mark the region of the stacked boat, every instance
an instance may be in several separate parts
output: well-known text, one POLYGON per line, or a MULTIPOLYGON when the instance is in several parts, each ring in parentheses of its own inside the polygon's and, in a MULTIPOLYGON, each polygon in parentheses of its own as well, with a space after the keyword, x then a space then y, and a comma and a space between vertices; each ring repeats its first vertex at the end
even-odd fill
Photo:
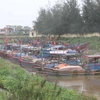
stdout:
MULTIPOLYGON (((10 44, 6 45, 1 45, 0 48, 0 57, 7 59, 8 59, 14 63, 20 64, 19 65, 27 70, 32 72, 33 71, 37 71, 48 74, 55 75, 77 75, 94 74, 91 72, 100 72, 99 68, 95 67, 95 70, 93 70, 93 67, 98 65, 99 67, 99 64, 95 63, 95 65, 94 66, 89 63, 86 66, 82 61, 82 51, 81 53, 77 50, 76 49, 66 48, 66 46, 62 45, 52 45, 48 48, 42 48, 42 46, 37 47, 24 45, 10 44), (80 58, 81 56, 81 60, 80 58), (92 65, 92 69, 91 67, 92 65)), ((97 61, 100 57, 100 56, 95 55, 93 56, 86 56, 85 59, 90 58, 93 60, 97 59, 95 60, 97 61)), ((83 46, 82 44, 81 46, 83 46)), ((83 47, 82 48, 83 50, 83 47)))

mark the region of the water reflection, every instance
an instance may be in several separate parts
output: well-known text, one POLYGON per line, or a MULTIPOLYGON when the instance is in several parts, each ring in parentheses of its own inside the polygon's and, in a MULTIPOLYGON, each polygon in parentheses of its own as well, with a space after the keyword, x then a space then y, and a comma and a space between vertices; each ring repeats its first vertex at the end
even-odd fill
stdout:
POLYGON ((46 76, 47 80, 51 82, 57 83, 57 85, 70 89, 72 89, 79 92, 86 94, 91 94, 97 96, 99 98, 100 98, 99 94, 100 96, 100 76, 80 76, 74 77, 76 76, 72 77, 65 77, 67 76, 62 77, 50 76, 46 76))

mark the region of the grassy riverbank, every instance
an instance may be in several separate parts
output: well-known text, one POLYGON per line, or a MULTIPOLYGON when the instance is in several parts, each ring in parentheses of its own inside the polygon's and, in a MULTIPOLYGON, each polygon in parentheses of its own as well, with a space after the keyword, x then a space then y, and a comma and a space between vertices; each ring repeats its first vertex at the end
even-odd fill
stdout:
POLYGON ((37 75, 32 75, 27 73, 25 70, 18 66, 13 64, 8 61, 4 60, 0 58, 0 100, 95 100, 97 99, 91 96, 85 96, 82 94, 77 93, 71 90, 68 90, 55 85, 55 84, 50 83, 43 79, 37 75))
POLYGON ((65 38, 61 38, 62 41, 65 41, 69 43, 75 44, 76 43, 81 43, 79 44, 84 43, 90 43, 89 48, 90 49, 95 49, 99 51, 100 51, 100 37, 95 36, 89 37, 85 37, 81 36, 83 37, 77 37, 65 38))

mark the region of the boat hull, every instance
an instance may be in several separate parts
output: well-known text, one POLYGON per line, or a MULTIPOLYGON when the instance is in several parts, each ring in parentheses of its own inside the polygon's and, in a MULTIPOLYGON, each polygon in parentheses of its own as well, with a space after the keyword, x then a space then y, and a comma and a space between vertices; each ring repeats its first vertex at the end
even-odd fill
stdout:
POLYGON ((35 63, 26 61, 20 60, 20 63, 21 67, 25 68, 27 71, 31 72, 35 71, 40 70, 42 69, 40 65, 35 63))
POLYGON ((44 73, 49 74, 47 75, 51 75, 64 76, 71 76, 76 75, 74 76, 82 75, 86 75, 85 71, 81 72, 73 71, 75 72, 71 72, 64 70, 66 71, 61 71, 50 69, 44 69, 44 73))
POLYGON ((12 56, 8 59, 13 63, 18 64, 20 64, 19 59, 19 57, 12 56))
POLYGON ((88 73, 87 70, 79 71, 70 71, 64 70, 65 71, 56 70, 52 69, 54 68, 44 68, 41 72, 41 73, 50 75, 61 76, 87 76, 96 75, 100 75, 100 71, 92 71, 88 73))

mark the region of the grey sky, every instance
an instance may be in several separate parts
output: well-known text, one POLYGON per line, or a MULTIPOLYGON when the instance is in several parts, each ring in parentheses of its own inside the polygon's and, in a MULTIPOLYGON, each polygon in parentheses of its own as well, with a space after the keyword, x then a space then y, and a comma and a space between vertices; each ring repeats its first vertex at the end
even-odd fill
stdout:
POLYGON ((41 7, 46 7, 46 5, 54 5, 55 1, 58 1, 56 0, 0 0, 0 28, 4 27, 6 25, 17 25, 28 26, 32 26, 32 21, 35 20, 38 15, 38 12, 41 7))

